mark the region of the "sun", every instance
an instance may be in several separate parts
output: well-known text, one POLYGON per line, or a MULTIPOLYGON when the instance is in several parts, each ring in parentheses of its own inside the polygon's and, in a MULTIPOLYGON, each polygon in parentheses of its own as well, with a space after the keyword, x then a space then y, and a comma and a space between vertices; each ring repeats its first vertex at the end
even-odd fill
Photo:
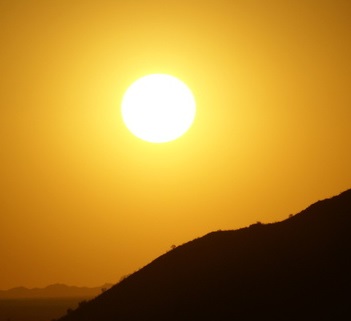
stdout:
POLYGON ((196 105, 194 97, 187 85, 177 78, 173 76, 165 74, 152 74, 143 77, 134 82, 127 90, 123 96, 121 109, 124 122, 128 129, 137 137, 145 141, 155 143, 163 143, 175 140, 184 134, 191 126, 195 118, 196 110, 196 105))

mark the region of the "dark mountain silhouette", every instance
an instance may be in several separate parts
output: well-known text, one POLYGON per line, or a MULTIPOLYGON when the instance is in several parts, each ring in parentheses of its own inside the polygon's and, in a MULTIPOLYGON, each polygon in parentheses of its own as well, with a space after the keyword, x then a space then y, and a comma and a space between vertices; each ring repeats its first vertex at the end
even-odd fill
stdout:
POLYGON ((217 231, 178 247, 158 258, 96 298, 59 320, 64 321, 157 321, 214 320, 218 321, 241 320, 350 320, 351 299, 351 189, 338 196, 315 203, 300 213, 281 222, 269 224, 254 224, 249 227, 233 231, 217 231))
POLYGON ((100 287, 84 287, 70 286, 62 284, 54 284, 48 286, 44 288, 34 288, 30 289, 23 287, 18 287, 7 290, 0 290, 0 299, 17 299, 48 298, 59 298, 82 297, 94 297, 101 293, 103 289, 107 289, 111 287, 111 284, 106 284, 100 287))

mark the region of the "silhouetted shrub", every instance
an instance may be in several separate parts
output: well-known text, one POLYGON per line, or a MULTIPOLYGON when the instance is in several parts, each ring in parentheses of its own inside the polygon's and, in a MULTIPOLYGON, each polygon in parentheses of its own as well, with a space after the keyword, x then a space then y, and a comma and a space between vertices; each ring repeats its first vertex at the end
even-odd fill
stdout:
POLYGON ((259 221, 258 221, 255 223, 250 225, 249 227, 256 227, 263 226, 263 223, 259 221))
POLYGON ((88 301, 86 300, 84 300, 78 303, 79 308, 80 307, 81 307, 87 304, 88 301))

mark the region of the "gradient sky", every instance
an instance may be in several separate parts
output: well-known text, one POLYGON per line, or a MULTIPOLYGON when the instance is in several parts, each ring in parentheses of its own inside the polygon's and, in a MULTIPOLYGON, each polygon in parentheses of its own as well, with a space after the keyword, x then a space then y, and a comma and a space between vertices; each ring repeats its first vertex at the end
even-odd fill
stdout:
POLYGON ((91 286, 118 281, 121 276, 135 271, 170 249, 171 245, 178 245, 214 230, 240 228, 258 221, 265 223, 282 220, 320 199, 332 196, 351 187, 351 125, 350 56, 351 2, 347 0, 229 0, 198 1, 166 0, 80 0, 0 0, 0 172, 0 290, 16 286, 41 287, 56 282, 91 286), (123 93, 133 81, 149 73, 168 73, 180 78, 193 90, 197 103, 197 117, 191 130, 179 140, 164 144, 147 143, 131 135, 123 124, 120 113, 120 104, 123 93))

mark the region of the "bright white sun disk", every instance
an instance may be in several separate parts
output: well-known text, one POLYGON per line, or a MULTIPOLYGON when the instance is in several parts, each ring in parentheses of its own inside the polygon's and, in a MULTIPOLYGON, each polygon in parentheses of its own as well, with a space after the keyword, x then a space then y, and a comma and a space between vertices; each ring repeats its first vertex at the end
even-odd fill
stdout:
POLYGON ((190 127, 194 121, 196 110, 196 106, 194 98, 189 88, 182 82, 178 79, 172 76, 164 74, 153 74, 141 78, 135 82, 129 87, 124 96, 122 102, 122 117, 128 129, 136 136, 146 141, 156 143, 161 143, 171 141, 183 135, 190 127))

